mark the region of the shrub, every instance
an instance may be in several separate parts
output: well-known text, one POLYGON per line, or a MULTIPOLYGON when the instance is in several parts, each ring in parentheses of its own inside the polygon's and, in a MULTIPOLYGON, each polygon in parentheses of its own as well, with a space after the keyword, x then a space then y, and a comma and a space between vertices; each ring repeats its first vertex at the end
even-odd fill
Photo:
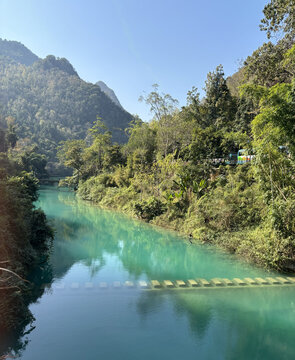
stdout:
POLYGON ((154 197, 150 197, 147 201, 145 200, 135 203, 134 207, 136 215, 140 218, 147 221, 151 221, 154 218, 161 215, 162 214, 166 211, 166 205, 163 203, 158 199, 154 197))

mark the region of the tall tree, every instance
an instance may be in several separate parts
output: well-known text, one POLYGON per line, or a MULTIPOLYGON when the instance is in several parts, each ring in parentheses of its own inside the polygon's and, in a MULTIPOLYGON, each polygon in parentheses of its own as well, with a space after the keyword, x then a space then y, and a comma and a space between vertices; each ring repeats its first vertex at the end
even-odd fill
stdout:
POLYGON ((171 151, 171 140, 172 134, 175 128, 174 120, 173 115, 176 111, 176 107, 178 103, 178 100, 173 98, 171 95, 162 93, 162 94, 158 91, 159 86, 156 84, 153 85, 154 90, 146 96, 141 96, 138 101, 143 101, 150 106, 150 110, 154 117, 154 120, 157 121, 157 137, 158 147, 161 153, 165 156, 171 151))
POLYGON ((216 127, 216 129, 230 129, 234 117, 236 106, 236 101, 231 95, 225 80, 223 66, 218 65, 215 72, 209 72, 207 76, 206 84, 205 89, 206 93, 206 97, 204 102, 204 106, 206 111, 206 126, 212 125, 216 127))
POLYGON ((57 154, 60 161, 64 166, 71 168, 75 170, 72 183, 71 184, 75 189, 78 184, 80 179, 81 169, 83 165, 83 152, 86 146, 84 140, 68 140, 63 142, 59 149, 57 154))
POLYGON ((245 80, 252 82, 256 84, 265 86, 269 87, 274 85, 277 83, 290 82, 292 78, 292 73, 290 73, 289 69, 284 66, 282 62, 283 62, 286 51, 290 49, 294 43, 294 38, 293 40, 290 36, 286 36, 275 44, 271 42, 265 43, 263 45, 253 52, 253 54, 247 58, 244 64, 245 66, 244 70, 245 76, 245 80))
POLYGON ((269 38, 276 33, 282 31, 289 34, 295 35, 294 31, 295 31, 295 0, 271 0, 264 8, 263 12, 265 17, 261 20, 261 24, 260 26, 261 30, 266 31, 269 38))

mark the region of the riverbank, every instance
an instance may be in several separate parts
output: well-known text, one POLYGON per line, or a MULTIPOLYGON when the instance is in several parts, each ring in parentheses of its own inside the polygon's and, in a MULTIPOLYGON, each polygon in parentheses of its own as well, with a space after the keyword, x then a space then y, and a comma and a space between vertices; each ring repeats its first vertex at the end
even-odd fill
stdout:
MULTIPOLYGON (((151 93, 143 97, 154 117, 149 123, 135 117, 127 131, 129 135, 128 143, 120 146, 112 143, 110 132, 99 119, 95 122, 84 140, 64 142, 58 154, 61 164, 73 168, 73 175, 63 181, 76 190, 83 199, 90 200, 102 205, 120 210, 149 222, 174 229, 200 241, 220 246, 258 265, 283 271, 294 269, 295 259, 295 180, 294 176, 295 158, 295 147, 292 120, 294 116, 294 93, 295 83, 291 77, 277 84, 259 85, 253 81, 252 70, 245 65, 245 70, 249 77, 242 80, 235 96, 228 87, 221 65, 213 72, 208 73, 204 98, 200 99, 196 88, 188 92, 187 105, 178 110, 175 106, 176 100, 169 95, 159 92, 157 84, 151 93)), ((281 65, 285 72, 295 52, 295 46, 284 55, 285 61, 281 65)), ((283 50, 276 44, 274 51, 283 50)))
MULTIPOLYGON (((212 244, 235 254, 244 260, 266 268, 279 270, 285 272, 294 271, 294 265, 293 248, 289 239, 283 238, 273 227, 269 225, 267 207, 262 197, 257 184, 252 180, 247 184, 246 178, 251 178, 252 167, 248 164, 237 169, 228 168, 218 175, 222 178, 222 183, 217 181, 205 195, 201 197, 192 196, 172 202, 166 201, 160 183, 159 188, 159 197, 156 197, 151 186, 142 180, 141 188, 133 186, 108 186, 104 176, 94 177, 80 184, 77 193, 82 199, 91 201, 105 208, 117 210, 136 218, 164 228, 168 228, 188 237, 190 242, 199 242, 212 244), (237 183, 243 184, 243 190, 240 185, 237 190, 237 183)), ((133 182, 138 182, 135 175, 133 182)), ((166 178, 166 190, 168 183, 166 178)), ((171 178, 169 183, 173 183, 171 178)))
POLYGON ((37 180, 30 174, 22 172, 23 173, 16 173, 14 176, 7 174, 0 179, 0 196, 1 200, 0 207, 0 281, 0 296, 1 300, 0 313, 0 333, 3 334, 13 330, 15 334, 17 328, 18 337, 23 332, 25 327, 32 321, 33 317, 28 308, 29 304, 38 292, 35 288, 35 284, 28 281, 31 272, 37 268, 45 260, 48 255, 49 244, 48 240, 53 237, 53 232, 48 224, 44 212, 34 206, 34 202, 38 199, 38 189, 37 180))

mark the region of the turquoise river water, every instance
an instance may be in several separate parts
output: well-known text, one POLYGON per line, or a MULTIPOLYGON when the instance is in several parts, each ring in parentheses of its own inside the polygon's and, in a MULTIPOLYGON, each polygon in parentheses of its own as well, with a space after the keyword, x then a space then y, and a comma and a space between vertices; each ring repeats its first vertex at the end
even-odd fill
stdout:
POLYGON ((210 279, 216 277, 223 278, 269 276, 265 271, 243 263, 233 256, 208 246, 194 245, 172 232, 151 226, 111 211, 104 210, 77 199, 73 193, 60 191, 54 188, 45 188, 40 191, 39 206, 44 210, 56 229, 56 236, 49 262, 52 276, 39 300, 29 306, 35 318, 34 329, 24 336, 21 359, 28 360, 95 360, 108 359, 112 360, 217 359, 295 359, 295 286, 277 286, 183 290, 147 290, 114 286, 128 281, 151 280, 185 280, 199 278, 210 279))

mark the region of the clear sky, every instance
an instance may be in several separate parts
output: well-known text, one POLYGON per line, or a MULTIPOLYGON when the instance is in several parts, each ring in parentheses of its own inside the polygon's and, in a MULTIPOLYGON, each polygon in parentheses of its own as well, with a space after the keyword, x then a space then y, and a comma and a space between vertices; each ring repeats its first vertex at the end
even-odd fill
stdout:
POLYGON ((76 69, 82 79, 91 82, 103 81, 115 91, 122 105, 130 112, 138 115, 147 121, 151 117, 145 104, 138 102, 138 97, 145 92, 151 91, 151 84, 158 83, 162 92, 169 93, 180 101, 180 106, 185 104, 187 91, 196 86, 202 92, 207 73, 215 69, 217 65, 223 64, 226 76, 230 75, 237 70, 241 59, 244 59, 266 40, 266 35, 258 29, 260 20, 263 16, 262 11, 268 0, 47 0, 0 0, 0 38, 20 41, 41 58, 49 54, 61 57, 66 57, 76 69))

